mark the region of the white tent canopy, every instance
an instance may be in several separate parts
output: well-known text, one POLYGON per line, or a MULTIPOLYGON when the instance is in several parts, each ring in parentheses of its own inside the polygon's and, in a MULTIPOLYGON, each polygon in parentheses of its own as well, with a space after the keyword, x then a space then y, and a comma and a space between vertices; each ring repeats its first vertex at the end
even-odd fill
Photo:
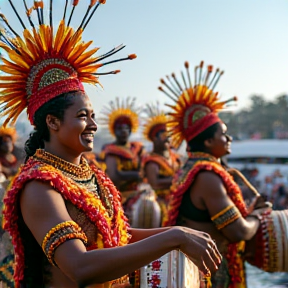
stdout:
POLYGON ((231 146, 232 154, 228 156, 228 159, 243 158, 258 158, 262 157, 281 158, 288 158, 288 140, 268 139, 262 140, 252 140, 236 141, 232 142, 231 146))

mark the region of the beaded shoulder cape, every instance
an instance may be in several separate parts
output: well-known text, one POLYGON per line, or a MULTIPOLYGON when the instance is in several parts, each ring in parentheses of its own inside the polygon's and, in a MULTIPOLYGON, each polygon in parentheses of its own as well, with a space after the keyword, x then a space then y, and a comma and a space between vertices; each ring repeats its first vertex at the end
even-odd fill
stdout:
MULTIPOLYGON (((213 156, 205 153, 189 153, 189 157, 183 168, 179 169, 175 175, 172 183, 171 190, 170 201, 168 207, 168 219, 164 225, 165 226, 175 225, 179 212, 179 208, 181 204, 184 193, 189 189, 199 172, 204 171, 212 171, 220 176, 227 191, 227 194, 239 210, 244 218, 248 215, 247 209, 239 186, 235 182, 233 178, 213 156)), ((243 262, 240 255, 239 255, 244 248, 244 242, 234 243, 228 245, 228 251, 226 256, 228 263, 230 281, 229 288, 236 288, 245 287, 245 278, 243 262)))
POLYGON ((104 148, 105 157, 107 155, 113 155, 118 156, 126 160, 135 160, 136 157, 137 159, 143 147, 142 143, 138 142, 130 142, 130 146, 128 150, 128 148, 124 146, 120 146, 112 143, 113 144, 107 144, 104 148))
POLYGON ((205 170, 212 171, 221 177, 225 187, 228 195, 237 207, 241 213, 243 217, 247 217, 247 209, 240 189, 233 179, 233 178, 214 157, 208 154, 204 153, 190 153, 187 161, 183 167, 175 174, 171 188, 171 198, 168 209, 169 209, 169 219, 166 225, 175 225, 178 215, 179 208, 184 194, 189 188, 192 184, 199 172, 205 170))
POLYGON ((151 153, 144 155, 141 161, 142 162, 141 164, 144 169, 145 167, 145 165, 150 162, 154 162, 159 165, 160 169, 160 174, 166 177, 171 176, 173 176, 180 163, 180 160, 177 154, 171 151, 170 152, 171 163, 168 162, 166 158, 161 155, 153 153, 151 153))
MULTIPOLYGON (((99 197, 95 197, 95 194, 90 191, 84 186, 79 184, 65 173, 49 164, 39 160, 35 157, 30 157, 26 164, 21 167, 19 172, 14 179, 5 197, 4 202, 5 205, 3 213, 4 217, 4 227, 10 234, 12 238, 12 243, 15 248, 15 266, 14 279, 17 285, 24 277, 24 248, 19 229, 18 222, 21 213, 17 205, 20 192, 28 181, 35 180, 39 180, 48 183, 58 192, 60 193, 65 200, 69 201, 85 214, 90 221, 97 227, 98 234, 96 242, 92 249, 102 248, 106 248, 126 245, 130 241, 130 236, 128 232, 128 224, 127 219, 124 215, 120 200, 120 196, 118 191, 114 185, 104 172, 92 165, 90 167, 96 178, 100 189, 108 189, 112 197, 111 202, 113 211, 110 215, 99 197)), ((85 159, 81 158, 83 163, 87 163, 85 159)), ((87 174, 86 170, 83 174, 87 174)))

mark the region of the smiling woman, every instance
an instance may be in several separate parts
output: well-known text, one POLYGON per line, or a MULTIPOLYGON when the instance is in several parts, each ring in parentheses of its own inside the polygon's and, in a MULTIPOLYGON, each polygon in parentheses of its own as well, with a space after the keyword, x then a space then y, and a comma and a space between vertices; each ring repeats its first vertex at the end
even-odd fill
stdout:
MULTIPOLYGON (((123 46, 118 47, 101 56, 94 56, 98 49, 87 50, 92 41, 86 43, 82 41, 82 33, 95 12, 105 1, 91 0, 81 24, 75 32, 69 23, 79 2, 75 0, 68 14, 68 0, 66 0, 62 20, 54 36, 53 31, 53 0, 49 6, 49 25, 45 24, 44 1, 35 1, 31 10, 23 0, 32 32, 27 29, 12 0, 8 0, 24 30, 24 40, 14 31, 4 16, 0 14, 8 29, 15 37, 0 36, 1 47, 7 51, 8 59, 3 58, 4 64, 0 68, 6 75, 0 77, 1 83, 0 106, 2 114, 8 116, 5 124, 16 121, 22 110, 27 109, 29 119, 35 130, 25 144, 26 161, 14 179, 4 199, 4 227, 11 235, 15 253, 14 278, 16 287, 33 288, 47 287, 60 288, 92 287, 96 288, 125 287, 130 286, 127 274, 172 250, 179 249, 189 256, 205 274, 215 271, 221 260, 217 247, 208 234, 178 227, 144 230, 130 229, 121 205, 119 192, 105 173, 86 161, 82 154, 93 150, 93 138, 97 128, 95 117, 91 103, 83 88, 82 82, 94 84, 99 84, 98 76, 106 73, 98 73, 100 67, 115 61, 134 59, 134 54, 122 59, 103 63, 99 62, 121 50, 123 46), (32 22, 31 13, 37 11, 38 27, 32 22)), ((116 74, 118 70, 107 73, 116 74)))

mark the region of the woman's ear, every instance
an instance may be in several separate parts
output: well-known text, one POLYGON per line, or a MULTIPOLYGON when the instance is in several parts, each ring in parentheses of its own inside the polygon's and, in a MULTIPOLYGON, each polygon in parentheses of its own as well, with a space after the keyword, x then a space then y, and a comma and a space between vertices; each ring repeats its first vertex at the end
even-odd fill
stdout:
POLYGON ((46 123, 49 130, 52 129, 50 130, 58 131, 60 127, 60 120, 56 117, 52 115, 48 114, 46 117, 46 123))
POLYGON ((207 148, 211 148, 213 145, 213 138, 208 138, 210 139, 206 139, 204 142, 204 144, 207 148))

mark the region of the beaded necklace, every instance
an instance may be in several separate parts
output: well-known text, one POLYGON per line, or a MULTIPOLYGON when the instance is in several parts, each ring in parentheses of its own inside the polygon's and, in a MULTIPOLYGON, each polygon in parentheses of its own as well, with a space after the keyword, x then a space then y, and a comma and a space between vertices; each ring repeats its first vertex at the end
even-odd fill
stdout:
POLYGON ((202 159, 202 158, 204 159, 208 159, 210 161, 219 163, 218 159, 212 155, 208 153, 202 152, 188 152, 188 156, 189 158, 202 159))
POLYGON ((54 167, 62 172, 62 174, 74 181, 79 185, 84 186, 88 191, 93 193, 97 198, 101 200, 104 204, 110 217, 113 217, 113 208, 112 204, 113 196, 108 189, 107 189, 97 181, 97 177, 89 165, 87 161, 84 157, 81 157, 80 164, 76 165, 52 154, 42 149, 37 149, 37 150, 33 157, 34 159, 45 163, 54 167))
MULTIPOLYGON (((22 166, 14 179, 10 188, 7 192, 3 201, 5 205, 3 212, 4 220, 4 228, 11 234, 15 254, 14 279, 17 287, 21 287, 19 283, 24 279, 25 260, 24 245, 19 226, 19 217, 20 213, 19 209, 14 209, 19 200, 19 194, 27 182, 37 180, 47 183, 62 195, 64 199, 72 203, 75 207, 84 212, 88 219, 94 224, 98 231, 95 243, 86 248, 89 250, 114 247, 127 245, 131 237, 128 231, 129 225, 122 209, 119 191, 104 172, 92 165, 91 170, 95 175, 97 182, 98 189, 103 197, 109 200, 109 196, 104 196, 112 194, 111 203, 113 211, 110 216, 108 210, 103 201, 99 197, 95 197, 96 193, 91 193, 86 187, 67 177, 61 170, 50 164, 46 164, 44 155, 47 155, 51 162, 51 155, 42 151, 37 151, 34 157, 30 157, 28 161, 22 166)), ((64 166, 64 162, 60 161, 64 166)))

